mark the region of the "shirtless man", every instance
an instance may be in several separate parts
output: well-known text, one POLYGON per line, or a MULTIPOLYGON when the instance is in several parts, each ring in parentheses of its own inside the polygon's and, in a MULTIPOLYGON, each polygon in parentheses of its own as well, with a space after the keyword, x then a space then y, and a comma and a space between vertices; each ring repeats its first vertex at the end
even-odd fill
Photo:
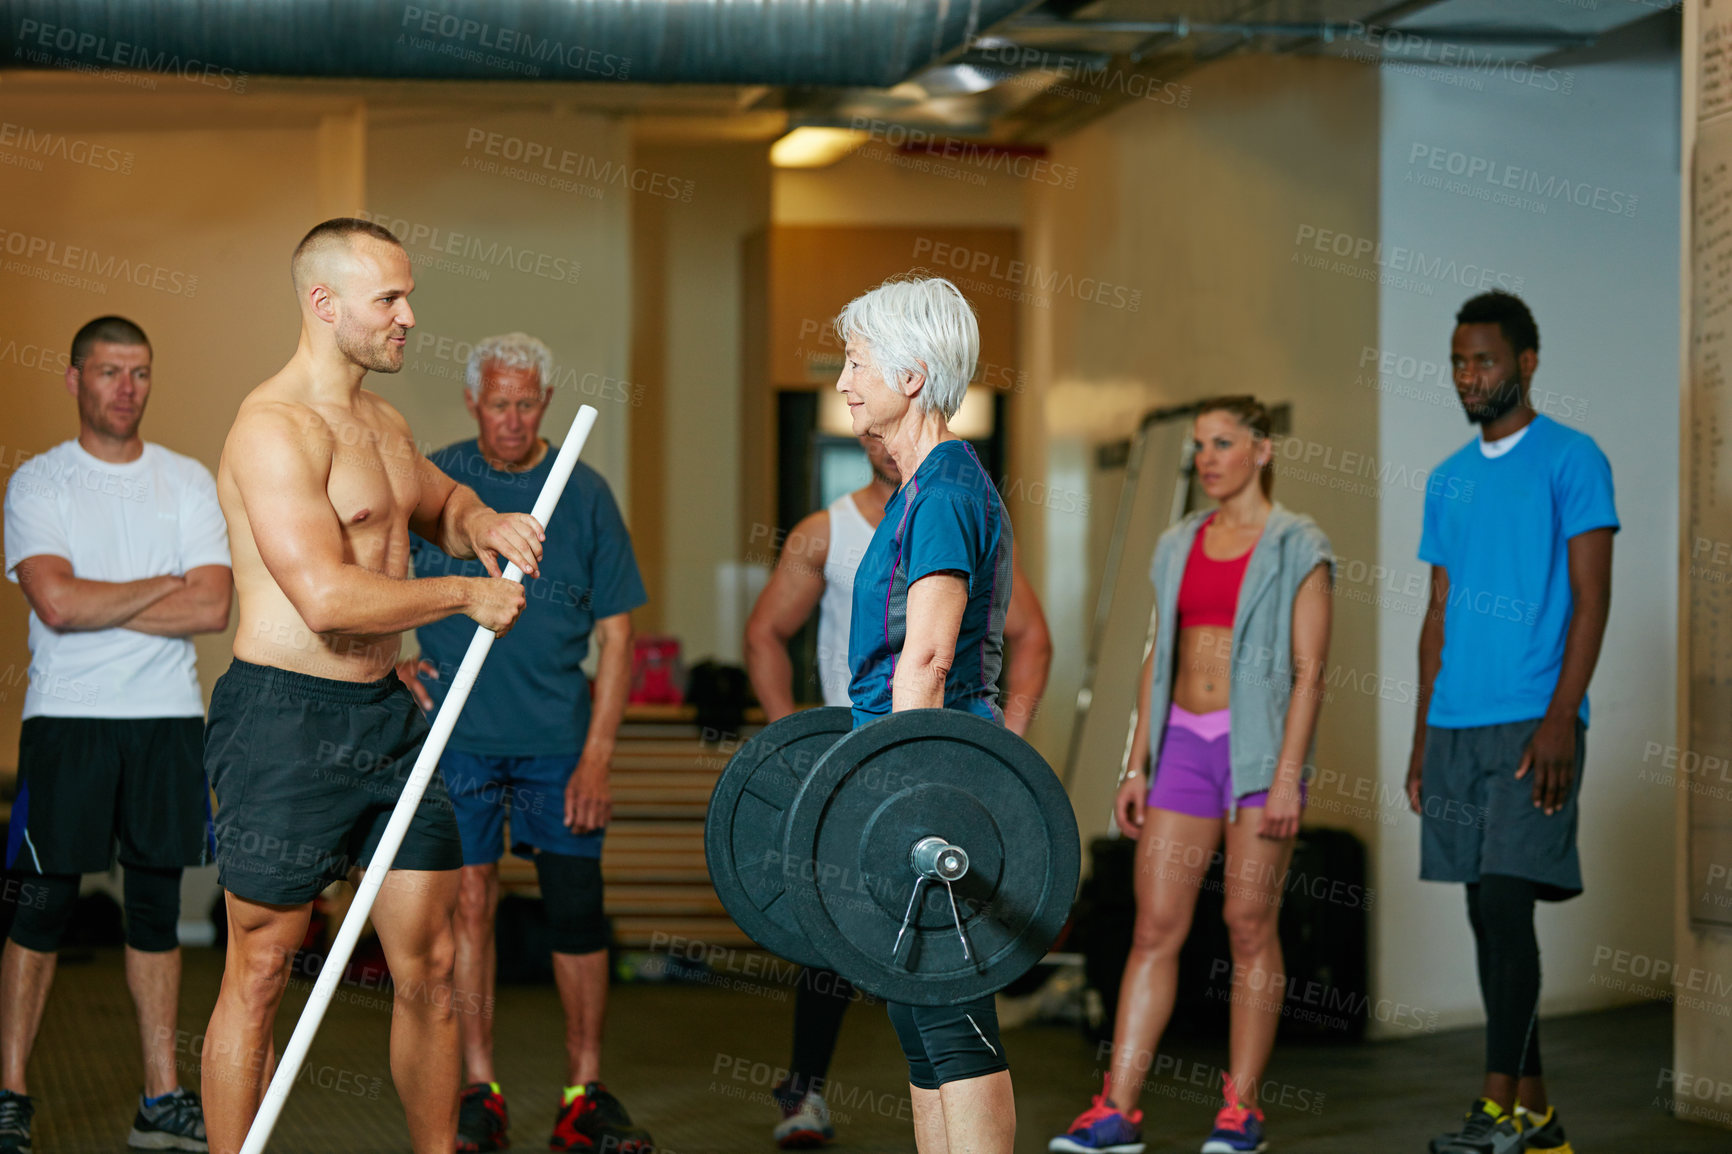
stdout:
MULTIPOLYGON (((400 413, 361 384, 368 371, 399 372, 412 317, 410 261, 391 232, 361 220, 335 219, 313 228, 294 251, 292 274, 302 322, 298 349, 288 364, 244 399, 224 449, 216 482, 232 543, 239 612, 233 664, 214 688, 204 758, 216 794, 219 880, 227 892, 228 944, 224 978, 203 1048, 203 1091, 212 1154, 238 1153, 274 1067, 273 1022, 317 893, 370 859, 429 727, 395 671, 400 633, 459 612, 500 634, 510 628, 525 604, 522 586, 498 577, 502 558, 538 576, 542 531, 529 514, 497 514, 421 457, 400 413), (453 557, 480 559, 491 576, 408 579, 411 528, 453 557)), ((443 780, 435 773, 371 915, 395 983, 390 1063, 416 1154, 448 1154, 454 1148, 459 1070, 458 1027, 452 1004, 453 917, 463 856, 443 780)))

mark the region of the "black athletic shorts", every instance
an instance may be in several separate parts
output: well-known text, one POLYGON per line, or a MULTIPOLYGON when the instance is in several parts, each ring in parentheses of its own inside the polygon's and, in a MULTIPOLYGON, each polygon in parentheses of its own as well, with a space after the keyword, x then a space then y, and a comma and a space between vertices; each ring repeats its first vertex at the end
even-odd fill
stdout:
MULTIPOLYGON (((336 681, 235 660, 214 688, 205 736, 205 764, 216 793, 216 855, 219 884, 239 897, 260 903, 290 905, 305 904, 331 883, 371 859, 430 727, 395 672, 375 682, 336 681)), ((392 867, 404 870, 455 870, 462 865, 461 843, 443 779, 435 770, 392 867)))
POLYGON ((108 871, 117 858, 122 865, 171 870, 212 861, 209 791, 202 762, 202 720, 198 718, 111 719, 37 716, 23 721, 20 739, 18 793, 12 809, 7 848, 7 867, 35 874, 68 875, 108 871))
POLYGON ((1562 901, 1582 893, 1583 884, 1577 847, 1578 804, 1585 763, 1586 726, 1576 720, 1575 772, 1564 805, 1550 816, 1533 804, 1533 775, 1515 778, 1522 758, 1540 723, 1539 719, 1469 728, 1427 727, 1422 772, 1421 880, 1476 884, 1483 874, 1509 875, 1535 882, 1540 900, 1562 901))
POLYGON ((937 1090, 944 1084, 984 1076, 1010 1069, 1000 1039, 994 996, 987 996, 955 1006, 919 1006, 890 1002, 886 1006, 907 1060, 910 1084, 922 1089, 937 1090))

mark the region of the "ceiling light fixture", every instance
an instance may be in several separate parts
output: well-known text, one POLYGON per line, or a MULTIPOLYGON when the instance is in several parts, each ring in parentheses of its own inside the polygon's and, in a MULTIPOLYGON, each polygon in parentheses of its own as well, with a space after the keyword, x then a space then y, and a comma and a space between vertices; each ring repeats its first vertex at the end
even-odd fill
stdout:
POLYGON ((866 133, 844 129, 812 126, 802 126, 794 129, 776 141, 770 150, 770 158, 773 165, 780 168, 817 168, 826 167, 842 159, 862 144, 867 137, 866 133))

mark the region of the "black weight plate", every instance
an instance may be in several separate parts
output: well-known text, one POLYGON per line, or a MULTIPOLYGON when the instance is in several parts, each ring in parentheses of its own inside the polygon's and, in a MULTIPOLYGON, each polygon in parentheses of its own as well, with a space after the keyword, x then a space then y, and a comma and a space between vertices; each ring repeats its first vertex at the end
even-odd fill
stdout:
POLYGON ((705 855, 712 883, 730 917, 758 944, 780 956, 803 965, 829 968, 824 955, 806 938, 792 910, 781 860, 784 815, 798 788, 825 752, 852 728, 852 711, 844 706, 797 711, 762 729, 736 751, 716 783, 705 818, 705 855))
POLYGON ((1030 745, 1000 726, 959 710, 902 711, 863 726, 835 743, 807 777, 787 813, 784 864, 790 874, 809 881, 790 888, 794 911, 807 937, 835 969, 865 991, 886 1000, 921 1005, 957 1004, 1001 989, 1040 960, 1070 914, 1080 872, 1080 843, 1070 799, 1049 766, 1030 745), (936 835, 961 846, 970 856, 969 872, 953 885, 956 907, 974 957, 966 958, 943 883, 926 882, 901 950, 891 958, 916 879, 908 854, 919 837, 936 835))

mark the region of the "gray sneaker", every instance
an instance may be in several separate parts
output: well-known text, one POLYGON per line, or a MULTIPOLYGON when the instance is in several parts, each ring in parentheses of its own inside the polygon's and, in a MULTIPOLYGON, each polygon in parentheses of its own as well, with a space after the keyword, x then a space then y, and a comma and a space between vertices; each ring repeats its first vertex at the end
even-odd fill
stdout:
POLYGON ((1522 1154, 1526 1147, 1525 1122, 1513 1113, 1506 1113, 1490 1098, 1479 1098, 1472 1104, 1460 1131, 1433 1139, 1430 1144, 1431 1154, 1522 1154))
POLYGON ((141 1094, 139 1107, 128 1140, 129 1147, 136 1149, 205 1152, 208 1148, 201 1104, 198 1095, 179 1087, 152 1103, 148 1103, 141 1094))
POLYGON ((782 1150, 804 1149, 822 1146, 833 1140, 835 1135, 827 1105, 821 1095, 809 1091, 794 1108, 784 1108, 784 1118, 774 1129, 773 1136, 777 1146, 782 1150))
POLYGON ((31 1097, 0 1089, 0 1154, 31 1154, 31 1124, 34 1107, 31 1097))

